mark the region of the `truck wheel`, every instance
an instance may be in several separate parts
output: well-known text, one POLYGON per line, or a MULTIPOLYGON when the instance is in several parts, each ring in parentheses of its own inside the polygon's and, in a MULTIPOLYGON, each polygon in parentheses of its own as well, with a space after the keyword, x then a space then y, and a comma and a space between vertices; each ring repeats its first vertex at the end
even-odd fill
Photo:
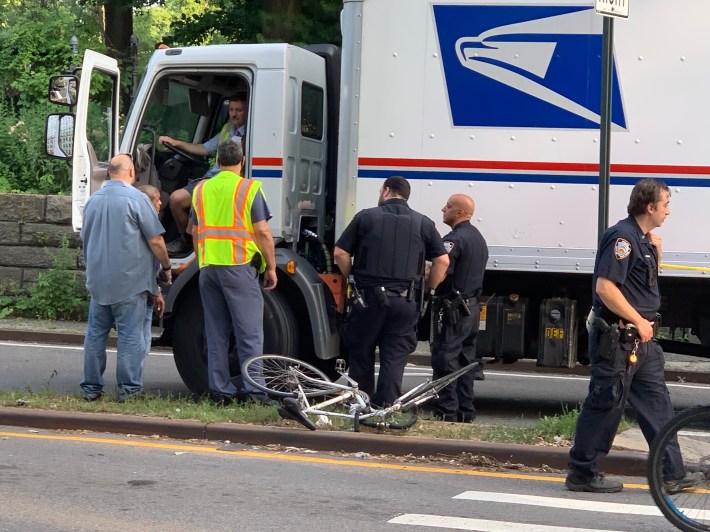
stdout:
MULTIPOLYGON (((176 366, 183 381, 193 394, 202 395, 209 392, 207 368, 207 351, 204 324, 204 314, 197 284, 185 296, 175 320, 173 336, 173 350, 176 366)), ((266 292, 264 296, 264 353, 277 354, 297 358, 298 335, 297 324, 293 311, 288 305, 283 295, 276 292, 266 292)), ((230 348, 230 373, 235 382, 240 376, 240 367, 235 352, 230 348)), ((230 345, 234 343, 232 338, 230 345)))

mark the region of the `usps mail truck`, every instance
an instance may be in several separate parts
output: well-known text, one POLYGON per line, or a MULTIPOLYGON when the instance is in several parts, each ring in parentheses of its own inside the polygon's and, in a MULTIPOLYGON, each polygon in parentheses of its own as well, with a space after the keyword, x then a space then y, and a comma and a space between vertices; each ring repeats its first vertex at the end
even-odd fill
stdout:
MULTIPOLYGON (((476 200, 475 223, 491 248, 483 293, 496 303, 483 307, 483 353, 510 358, 533 357, 551 341, 562 337, 584 362, 586 336, 577 336, 591 303, 591 280, 598 236, 602 22, 591 0, 502 1, 486 0, 343 0, 341 49, 331 45, 241 44, 155 50, 123 124, 118 114, 119 70, 115 60, 87 50, 79 75, 53 77, 50 100, 69 106, 69 111, 48 117, 47 153, 71 160, 74 174, 73 219, 79 229, 85 200, 105 179, 108 160, 118 152, 134 153, 143 182, 157 183, 166 195, 204 173, 211 162, 157 143, 159 134, 198 143, 214 136, 225 122, 228 97, 240 93, 248 99, 245 178, 261 180, 273 215, 270 224, 277 242, 279 289, 265 295, 265 351, 301 357, 325 366, 341 353, 338 327, 342 314, 343 281, 331 261, 334 242, 357 211, 376 204, 379 188, 386 177, 401 174, 413 184, 410 205, 433 219, 444 234, 440 210, 452 193, 466 193, 476 200), (550 302, 563 301, 564 320, 550 302), (567 324, 561 333, 555 321, 567 324)), ((631 186, 642 177, 662 178, 672 189, 671 215, 659 232, 663 240, 663 265, 660 277, 667 342, 695 334, 700 342, 673 342, 673 350, 706 354, 710 347, 710 239, 707 234, 710 193, 710 103, 710 48, 704 43, 710 3, 705 0, 684 0, 682 9, 659 0, 644 0, 633 5, 628 19, 616 22, 611 97, 611 147, 610 224, 624 217, 631 186)), ((204 331, 194 256, 173 259, 175 282, 168 292, 162 343, 173 347, 177 368, 188 386, 197 393, 207 388, 204 331)), ((175 235, 166 212, 164 220, 169 238, 175 235)), ((575 352, 567 352, 567 365, 574 365, 575 352)))

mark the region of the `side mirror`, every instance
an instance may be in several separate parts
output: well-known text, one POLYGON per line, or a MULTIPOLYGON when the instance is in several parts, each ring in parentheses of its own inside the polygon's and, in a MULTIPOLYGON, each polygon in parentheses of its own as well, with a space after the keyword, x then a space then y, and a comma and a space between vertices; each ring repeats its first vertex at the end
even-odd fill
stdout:
POLYGON ((71 75, 65 75, 61 76, 52 76, 49 81, 49 98, 50 102, 62 105, 69 106, 75 105, 77 101, 78 85, 78 77, 71 75))
POLYGON ((68 113, 54 113, 47 116, 45 131, 45 140, 46 154, 49 156, 62 159, 70 159, 73 153, 73 149, 75 122, 75 115, 68 113))

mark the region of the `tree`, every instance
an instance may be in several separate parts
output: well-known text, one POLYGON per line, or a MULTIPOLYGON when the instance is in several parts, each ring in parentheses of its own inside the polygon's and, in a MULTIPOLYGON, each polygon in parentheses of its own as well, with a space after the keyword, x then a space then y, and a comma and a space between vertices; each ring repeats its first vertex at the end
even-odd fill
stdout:
POLYGON ((172 25, 171 36, 174 45, 212 44, 214 35, 223 40, 216 42, 289 42, 297 44, 325 42, 340 44, 339 15, 343 0, 215 0, 199 12, 185 13, 172 25))

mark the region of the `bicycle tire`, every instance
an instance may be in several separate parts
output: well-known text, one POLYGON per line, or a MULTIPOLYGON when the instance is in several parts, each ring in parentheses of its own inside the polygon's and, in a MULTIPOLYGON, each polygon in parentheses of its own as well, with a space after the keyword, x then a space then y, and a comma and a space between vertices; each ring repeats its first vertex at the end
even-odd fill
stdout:
MULTIPOLYGON (((430 397, 425 400, 428 400, 435 397, 441 390, 464 374, 474 369, 478 363, 474 362, 455 371, 450 374, 430 382, 421 387, 416 393, 410 395, 404 394, 399 400, 403 399, 403 409, 408 405, 412 404, 423 395, 430 394, 430 397)), ((419 401, 420 403, 424 401, 419 401)))
POLYGON ((339 389, 328 385, 332 384, 327 375, 317 368, 303 361, 280 355, 260 355, 247 359, 242 367, 242 378, 254 387, 270 395, 280 397, 299 397, 299 385, 302 389, 306 397, 317 397, 341 392, 339 389), (299 378, 297 372, 305 375, 317 381, 314 382, 299 378), (260 372, 263 377, 264 383, 259 380, 260 372))
POLYGON ((662 429, 651 447, 648 463, 648 482, 653 499, 665 517, 675 526, 685 532, 695 532, 710 531, 710 450, 710 405, 689 408, 676 416, 662 429), (701 470, 705 474, 705 480, 699 484, 671 494, 665 484, 663 476, 664 457, 669 444, 677 439, 686 471, 691 474, 701 470))
POLYGON ((359 424, 372 428, 385 428, 397 430, 403 430, 411 427, 418 421, 418 410, 416 404, 410 404, 406 407, 396 412, 389 413, 378 421, 375 421, 374 416, 369 418, 359 420, 359 424))

